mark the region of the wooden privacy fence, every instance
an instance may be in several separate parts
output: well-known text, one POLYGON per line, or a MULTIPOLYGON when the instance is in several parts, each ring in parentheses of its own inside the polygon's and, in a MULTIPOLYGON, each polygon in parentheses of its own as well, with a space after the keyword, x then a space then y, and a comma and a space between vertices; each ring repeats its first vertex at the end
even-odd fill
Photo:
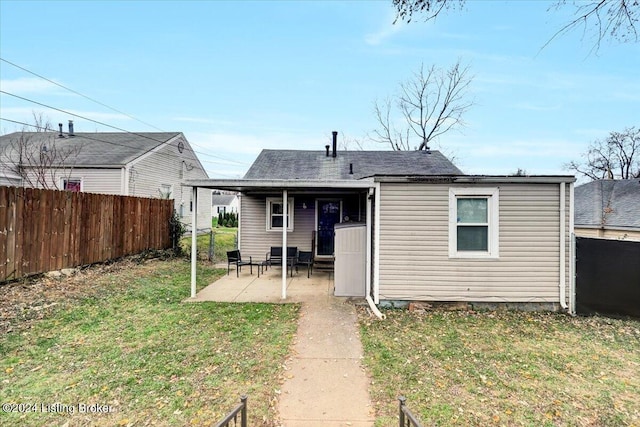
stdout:
POLYGON ((0 282, 33 274, 94 263, 141 252, 148 249, 164 249, 171 246, 169 224, 174 204, 172 200, 24 188, 12 187, 0 187, 0 282))

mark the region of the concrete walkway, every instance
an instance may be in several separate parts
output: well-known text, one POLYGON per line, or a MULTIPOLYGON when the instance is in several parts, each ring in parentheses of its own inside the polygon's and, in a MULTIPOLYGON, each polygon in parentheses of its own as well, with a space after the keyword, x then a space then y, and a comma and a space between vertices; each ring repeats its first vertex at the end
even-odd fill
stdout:
POLYGON ((279 406, 281 425, 287 427, 334 426, 373 426, 374 418, 368 392, 369 380, 361 365, 362 349, 356 322, 355 307, 342 299, 327 297, 307 301, 303 303, 297 334, 293 357, 287 362, 287 379, 282 387, 279 406))
MULTIPOLYGON (((323 272, 315 272, 309 279, 301 272, 288 281, 288 297, 285 302, 302 302, 302 307, 292 356, 287 361, 279 401, 280 425, 284 427, 342 426, 373 427, 374 417, 368 392, 369 380, 361 365, 362 349, 357 324, 355 307, 344 298, 333 297, 333 276, 323 272)), ((239 279, 233 274, 224 277, 201 291, 193 301, 284 302, 278 297, 281 284, 281 270, 272 269, 258 279, 256 273, 252 276, 243 270, 239 279)))

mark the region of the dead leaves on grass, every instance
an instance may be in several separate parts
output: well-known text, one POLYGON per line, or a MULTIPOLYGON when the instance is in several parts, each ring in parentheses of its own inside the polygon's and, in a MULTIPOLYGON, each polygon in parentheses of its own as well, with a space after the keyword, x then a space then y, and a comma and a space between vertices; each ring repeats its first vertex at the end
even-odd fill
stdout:
POLYGON ((139 267, 139 261, 135 256, 106 264, 99 264, 82 269, 74 269, 75 274, 69 276, 63 275, 56 277, 44 275, 8 283, 0 284, 0 334, 22 329, 29 328, 32 322, 45 317, 58 306, 69 300, 98 294, 105 285, 104 280, 108 278, 109 274, 130 270, 135 266, 139 267))
POLYGON ((395 399, 400 394, 405 395, 426 425, 573 425, 584 426, 607 425, 626 425, 633 420, 640 420, 640 407, 636 396, 640 394, 639 358, 640 333, 637 322, 597 318, 577 318, 555 313, 440 311, 408 312, 404 310, 386 310, 387 320, 379 323, 362 312, 360 318, 366 364, 373 374, 372 393, 379 416, 384 419, 391 418, 397 409, 395 399), (604 398, 603 392, 612 396, 610 401, 604 398), (635 399, 624 399, 629 394, 635 394, 635 399), (574 406, 574 402, 583 402, 581 407, 574 406))

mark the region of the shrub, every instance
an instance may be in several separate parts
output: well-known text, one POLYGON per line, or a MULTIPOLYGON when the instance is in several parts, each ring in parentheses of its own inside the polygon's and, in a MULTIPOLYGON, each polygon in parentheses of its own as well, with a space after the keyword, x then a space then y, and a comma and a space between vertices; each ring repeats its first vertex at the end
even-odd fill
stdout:
POLYGON ((169 221, 169 227, 170 237, 172 248, 177 257, 178 256, 182 255, 183 250, 180 244, 180 240, 184 233, 186 229, 184 224, 180 221, 180 217, 177 211, 174 209, 171 217, 169 221))

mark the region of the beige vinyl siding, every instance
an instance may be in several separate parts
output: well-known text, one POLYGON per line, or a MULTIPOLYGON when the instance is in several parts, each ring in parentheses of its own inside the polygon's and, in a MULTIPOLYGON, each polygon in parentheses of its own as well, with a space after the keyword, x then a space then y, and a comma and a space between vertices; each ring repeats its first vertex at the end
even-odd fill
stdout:
MULTIPOLYGON (((251 256, 257 259, 264 259, 271 246, 282 246, 282 231, 266 231, 266 197, 282 198, 282 194, 272 194, 263 196, 244 195, 240 196, 240 238, 239 245, 243 258, 251 256)), ((294 230, 287 233, 287 246, 296 246, 300 250, 311 250, 312 233, 315 228, 315 204, 314 199, 307 196, 293 195, 294 203, 294 230), (302 208, 305 203, 306 209, 302 208)))
MULTIPOLYGON (((499 188, 499 259, 471 259, 449 258, 448 250, 449 222, 449 185, 409 183, 381 183, 379 251, 380 299, 401 300, 478 301, 495 302, 559 302, 559 205, 559 184, 513 184, 491 185, 484 183, 477 186, 499 188)), ((569 239, 567 233, 567 277, 569 262, 569 239)))
POLYGON ((75 179, 81 179, 82 183, 82 191, 85 192, 105 194, 121 194, 122 183, 122 168, 74 168, 72 169, 53 169, 47 175, 47 182, 48 188, 56 188, 62 190, 63 186, 62 179, 66 178, 75 179))
MULTIPOLYGON (((184 216, 180 219, 185 223, 191 224, 190 204, 192 187, 181 186, 184 180, 209 178, 201 167, 191 147, 185 138, 180 135, 132 164, 129 171, 129 195, 155 198, 160 197, 161 184, 167 184, 172 186, 172 193, 170 197, 175 200, 175 208, 179 212, 182 203, 184 216), (183 141, 185 147, 181 154, 178 149, 178 141, 183 141)), ((211 228, 211 189, 198 189, 198 228, 211 228)))

